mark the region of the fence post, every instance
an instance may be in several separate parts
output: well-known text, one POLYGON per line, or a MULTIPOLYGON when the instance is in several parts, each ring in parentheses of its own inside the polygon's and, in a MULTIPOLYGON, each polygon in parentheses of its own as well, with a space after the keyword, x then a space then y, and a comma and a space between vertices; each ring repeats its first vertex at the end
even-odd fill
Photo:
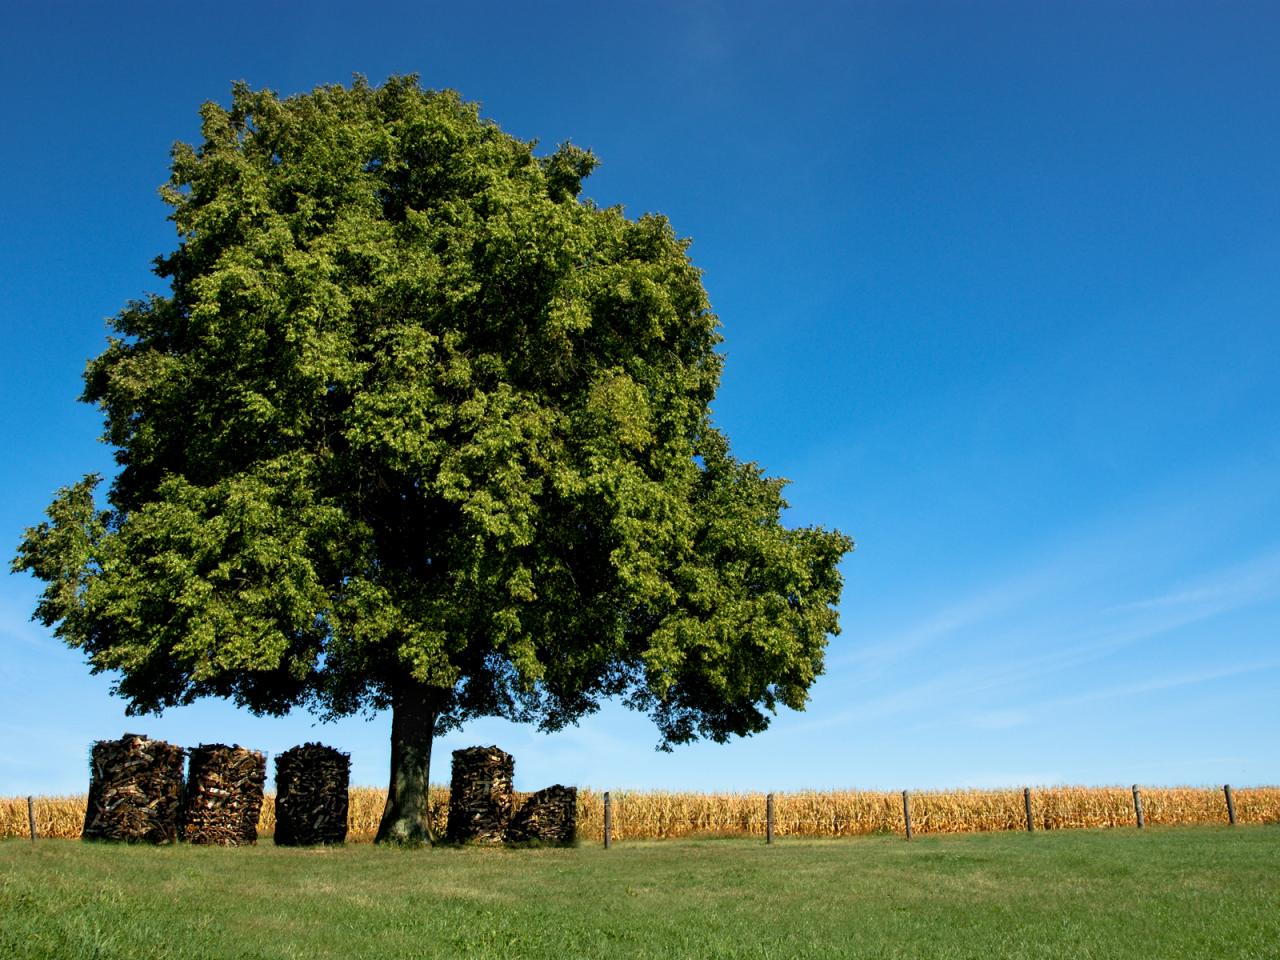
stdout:
POLYGON ((604 849, 610 849, 612 841, 612 812, 610 792, 606 791, 603 796, 604 810, 604 826, 603 831, 604 849))
POLYGON ((1024 802, 1026 825, 1027 832, 1033 832, 1033 820, 1032 815, 1031 792, 1029 787, 1024 787, 1024 802))
POLYGON ((912 829, 909 805, 909 795, 907 790, 903 790, 902 795, 905 830, 906 839, 909 840, 912 838, 912 829))
POLYGON ((31 842, 34 844, 37 838, 37 832, 34 811, 34 801, 32 796, 28 795, 27 800, 29 827, 31 842))
POLYGON ((1230 825, 1235 826, 1237 821, 1232 789, 1230 785, 1226 784, 1223 788, 1227 806, 1229 821, 1230 825))
POLYGON ((1136 817, 1136 825, 1140 830, 1144 825, 1144 816, 1139 787, 1136 783, 1132 788, 1132 792, 1136 817))
POLYGON ((775 806, 774 795, 772 792, 767 795, 766 802, 766 844, 772 844, 774 837, 775 813, 775 806))

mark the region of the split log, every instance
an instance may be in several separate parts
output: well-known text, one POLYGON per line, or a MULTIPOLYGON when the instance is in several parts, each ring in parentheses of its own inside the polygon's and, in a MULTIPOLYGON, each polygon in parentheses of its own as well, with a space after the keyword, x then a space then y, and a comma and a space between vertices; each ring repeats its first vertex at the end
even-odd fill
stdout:
POLYGON ((510 844, 534 841, 556 844, 569 845, 575 841, 577 803, 576 788, 556 784, 532 794, 514 814, 506 832, 506 839, 510 844))
POLYGON ((452 775, 446 837, 450 843, 502 843, 512 814, 514 761, 512 757, 495 746, 469 748, 453 752, 452 775))
POLYGON ((344 842, 347 833, 350 762, 349 755, 318 743, 308 743, 291 749, 277 756, 275 763, 276 799, 275 803, 276 821, 274 840, 277 845, 335 844, 344 842))
POLYGON ((91 752, 91 774, 85 820, 82 832, 83 839, 141 842, 158 844, 173 843, 177 840, 185 753, 181 747, 138 734, 125 733, 120 740, 94 742, 91 752))
POLYGON ((189 843, 231 846, 256 844, 258 821, 262 804, 266 767, 265 754, 235 745, 211 744, 190 749, 190 764, 183 804, 182 825, 183 838, 189 843))

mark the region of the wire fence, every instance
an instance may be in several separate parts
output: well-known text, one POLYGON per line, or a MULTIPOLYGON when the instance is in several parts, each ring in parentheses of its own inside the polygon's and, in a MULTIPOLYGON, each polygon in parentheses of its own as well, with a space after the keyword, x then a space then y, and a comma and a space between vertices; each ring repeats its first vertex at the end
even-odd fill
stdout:
MULTIPOLYGON (((1280 787, 1112 787, 1043 787, 994 790, 916 791, 821 791, 762 793, 684 793, 653 791, 578 791, 578 836, 587 843, 604 841, 606 796, 609 807, 611 842, 719 836, 834 838, 873 835, 906 835, 908 819, 912 835, 993 831, 1121 827, 1136 827, 1140 809, 1144 825, 1243 824, 1280 823, 1280 787)), ((0 837, 27 837, 33 823, 38 837, 79 838, 85 815, 85 796, 54 797, 0 797, 0 837)), ((383 810, 385 791, 375 788, 353 788, 349 793, 348 839, 356 842, 373 839, 383 810)), ((439 785, 430 791, 430 815, 441 834, 448 814, 448 788, 439 785)), ((275 830, 274 796, 266 795, 258 827, 261 836, 270 836, 275 830)), ((517 807, 526 795, 514 796, 517 807)))
MULTIPOLYGON (((682 794, 610 792, 611 841, 674 838, 692 836, 838 837, 893 834, 906 835, 1018 830, 1048 830, 1137 826, 1139 809, 1145 825, 1280 823, 1280 787, 1216 788, 1053 787, 986 790, 899 792, 832 791, 820 793, 682 794)), ((583 837, 603 841, 605 794, 580 796, 578 829, 583 837)))

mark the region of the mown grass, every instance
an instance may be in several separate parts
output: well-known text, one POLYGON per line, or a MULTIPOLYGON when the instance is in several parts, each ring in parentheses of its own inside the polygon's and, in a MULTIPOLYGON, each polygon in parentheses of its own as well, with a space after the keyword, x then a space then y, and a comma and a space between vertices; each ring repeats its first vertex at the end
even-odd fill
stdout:
POLYGON ((331 849, 126 847, 56 841, 0 843, 0 956, 8 958, 340 958, 481 957, 524 958, 1080 958, 1273 958, 1280 954, 1280 830, 1270 826, 992 834, 844 840, 717 840, 619 843, 608 852, 593 844, 571 849, 491 850, 469 848, 404 851, 362 845, 331 849))

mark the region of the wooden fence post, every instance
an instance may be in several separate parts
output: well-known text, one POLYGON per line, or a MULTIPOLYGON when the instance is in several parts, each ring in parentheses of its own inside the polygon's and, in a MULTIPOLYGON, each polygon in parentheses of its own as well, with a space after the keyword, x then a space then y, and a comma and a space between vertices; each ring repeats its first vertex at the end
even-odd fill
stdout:
POLYGON ((1027 832, 1033 832, 1033 821, 1032 814, 1031 793, 1029 787, 1024 787, 1024 801, 1026 828, 1027 832))
POLYGON ((604 810, 604 828, 603 837, 605 849, 610 849, 612 841, 612 812, 610 792, 606 791, 603 796, 604 810))
POLYGON ((34 844, 37 838, 37 832, 34 811, 34 802, 33 797, 29 795, 27 798, 28 814, 30 837, 32 843, 34 844))
POLYGON ((1144 825, 1144 816, 1139 787, 1135 783, 1132 788, 1132 792, 1136 817, 1136 825, 1140 830, 1144 825))
POLYGON ((905 830, 906 839, 909 840, 912 838, 912 829, 909 804, 909 795, 907 790, 902 790, 902 796, 905 830))
POLYGON ((1229 825, 1235 826, 1237 822, 1233 794, 1231 786, 1227 783, 1223 788, 1227 806, 1229 821, 1229 825))
POLYGON ((774 795, 772 792, 767 795, 766 802, 766 844, 772 844, 774 837, 775 815, 775 806, 774 795))

